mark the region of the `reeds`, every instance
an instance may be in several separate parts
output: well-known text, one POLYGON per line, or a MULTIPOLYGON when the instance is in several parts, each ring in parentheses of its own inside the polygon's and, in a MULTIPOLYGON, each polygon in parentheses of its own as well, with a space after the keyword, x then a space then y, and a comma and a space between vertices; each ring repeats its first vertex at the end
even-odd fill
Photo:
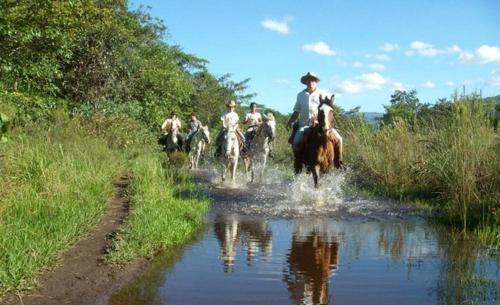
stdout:
POLYGON ((492 123, 493 105, 485 102, 477 96, 470 96, 454 102, 446 115, 418 121, 410 126, 403 120, 396 120, 392 125, 376 128, 358 121, 347 121, 343 126, 346 139, 346 156, 354 171, 353 181, 362 186, 401 199, 418 198, 431 199, 437 208, 444 213, 446 221, 460 226, 464 231, 473 228, 490 228, 492 242, 499 244, 498 229, 491 230, 498 226, 500 218, 500 150, 499 135, 492 123))

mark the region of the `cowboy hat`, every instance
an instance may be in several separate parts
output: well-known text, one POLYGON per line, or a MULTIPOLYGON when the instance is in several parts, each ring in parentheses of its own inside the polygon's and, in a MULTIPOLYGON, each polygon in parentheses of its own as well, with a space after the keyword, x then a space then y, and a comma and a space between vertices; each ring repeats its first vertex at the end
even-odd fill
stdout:
POLYGON ((236 104, 234 100, 229 101, 226 105, 228 107, 236 107, 236 104))
POLYGON ((318 83, 320 81, 319 77, 313 72, 308 72, 306 75, 302 76, 300 80, 303 84, 307 85, 307 80, 313 78, 311 79, 315 79, 318 83))

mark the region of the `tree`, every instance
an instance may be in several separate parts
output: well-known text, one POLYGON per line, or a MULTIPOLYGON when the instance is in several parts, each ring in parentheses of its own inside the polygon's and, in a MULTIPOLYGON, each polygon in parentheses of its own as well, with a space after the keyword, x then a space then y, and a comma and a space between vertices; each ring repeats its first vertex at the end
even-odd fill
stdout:
POLYGON ((408 92, 403 90, 396 90, 391 96, 390 105, 384 105, 386 112, 382 117, 381 120, 385 125, 392 125, 397 118, 404 120, 408 125, 413 126, 416 120, 418 112, 424 107, 427 107, 427 105, 421 104, 417 96, 417 92, 414 88, 408 92))

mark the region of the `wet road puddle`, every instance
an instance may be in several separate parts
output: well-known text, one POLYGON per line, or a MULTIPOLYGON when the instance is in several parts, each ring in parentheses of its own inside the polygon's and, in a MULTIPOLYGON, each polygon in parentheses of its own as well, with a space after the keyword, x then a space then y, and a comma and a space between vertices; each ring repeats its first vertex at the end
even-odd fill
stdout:
POLYGON ((292 182, 239 187, 213 187, 208 178, 210 173, 200 174, 200 183, 205 183, 214 202, 205 227, 190 244, 181 249, 173 249, 155 259, 148 271, 134 282, 111 297, 109 305, 153 304, 495 304, 499 296, 499 255, 478 249, 473 241, 456 238, 443 228, 431 225, 420 217, 410 216, 407 210, 389 203, 341 196, 338 186, 342 178, 334 177, 319 191, 309 189, 310 180, 304 177, 292 182))

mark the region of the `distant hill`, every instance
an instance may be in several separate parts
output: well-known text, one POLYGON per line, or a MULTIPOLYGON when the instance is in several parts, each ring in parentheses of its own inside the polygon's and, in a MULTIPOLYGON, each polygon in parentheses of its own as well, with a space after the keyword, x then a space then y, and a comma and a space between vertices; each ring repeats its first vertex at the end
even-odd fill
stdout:
POLYGON ((498 96, 486 97, 483 99, 486 101, 495 101, 496 103, 500 103, 500 95, 496 95, 498 96))
POLYGON ((383 113, 377 112, 362 112, 362 114, 366 121, 367 121, 371 124, 377 125, 379 121, 379 120, 383 115, 383 113))

